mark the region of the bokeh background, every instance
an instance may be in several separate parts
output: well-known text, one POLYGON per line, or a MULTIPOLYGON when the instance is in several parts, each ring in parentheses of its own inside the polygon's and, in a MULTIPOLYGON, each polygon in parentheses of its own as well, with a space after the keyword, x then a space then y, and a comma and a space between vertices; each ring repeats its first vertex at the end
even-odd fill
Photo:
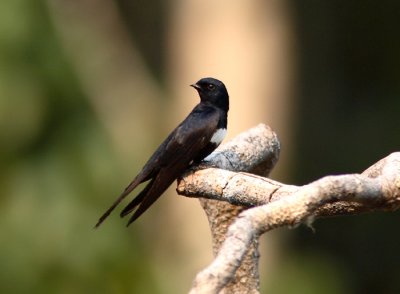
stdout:
MULTIPOLYGON (((359 172, 400 147, 400 2, 387 0, 380 1, 202 0, 172 1, 146 0, 3 0, 0 7, 0 293, 186 293, 194 275, 212 259, 207 221, 196 200, 176 196, 174 188, 137 222, 127 229, 115 212, 99 230, 92 229, 98 218, 138 171, 161 141, 198 101, 197 95, 188 85, 205 76, 213 76, 224 81, 230 93, 229 138, 261 122, 271 125, 282 141, 281 158, 272 178, 288 183, 304 184, 328 174, 359 172)), ((277 230, 264 237, 262 250, 262 291, 266 293, 400 293, 399 213, 376 213, 368 215, 319 220, 314 224, 316 233, 305 227, 277 230)))

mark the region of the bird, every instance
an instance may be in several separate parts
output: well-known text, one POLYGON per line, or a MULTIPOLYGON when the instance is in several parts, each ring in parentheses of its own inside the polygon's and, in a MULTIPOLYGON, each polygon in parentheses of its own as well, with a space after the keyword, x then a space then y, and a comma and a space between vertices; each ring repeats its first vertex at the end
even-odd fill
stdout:
POLYGON ((197 91, 200 97, 200 101, 189 114, 170 134, 161 144, 140 171, 111 206, 99 219, 94 228, 98 228, 109 215, 120 203, 128 195, 141 183, 148 182, 144 189, 121 211, 120 216, 124 217, 132 213, 127 225, 128 226, 146 211, 165 191, 187 168, 193 164, 198 164, 219 146, 227 132, 227 119, 229 108, 229 96, 224 83, 217 79, 208 77, 201 79, 194 84, 190 85, 197 91))

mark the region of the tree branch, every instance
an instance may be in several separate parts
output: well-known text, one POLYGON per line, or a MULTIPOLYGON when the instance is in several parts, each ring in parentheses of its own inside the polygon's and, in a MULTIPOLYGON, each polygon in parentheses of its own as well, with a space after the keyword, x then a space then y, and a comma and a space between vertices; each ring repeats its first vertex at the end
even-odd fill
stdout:
POLYGON ((320 201, 314 213, 315 216, 330 216, 354 214, 379 210, 394 210, 399 207, 398 190, 400 186, 400 152, 395 152, 375 164, 360 174, 353 174, 333 176, 327 176, 307 185, 301 186, 288 185, 266 178, 247 173, 227 171, 215 168, 209 168, 201 170, 188 172, 180 181, 177 189, 179 194, 191 197, 195 196, 224 201, 237 205, 251 207, 265 205, 275 201, 284 199, 293 195, 297 197, 303 193, 307 193, 309 197, 317 195, 320 201))
MULTIPOLYGON (((177 190, 179 194, 191 197, 201 197, 223 201, 250 208, 240 213, 227 230, 226 239, 221 245, 217 255, 213 262, 196 276, 191 293, 219 293, 235 276, 237 270, 241 264, 252 242, 258 239, 260 235, 274 228, 285 226, 292 226, 304 223, 310 225, 315 218, 320 217, 354 214, 379 210, 388 211, 394 211, 400 207, 400 152, 395 152, 381 160, 360 174, 353 174, 324 177, 307 185, 301 186, 286 185, 257 175, 214 168, 188 171, 179 182, 177 190)), ((265 151, 250 143, 246 148, 247 154, 261 152, 262 156, 249 156, 253 158, 272 158, 265 156, 265 151)), ((228 167, 240 163, 230 160, 228 167)), ((256 293, 258 289, 248 289, 247 293, 256 293)), ((248 172, 252 170, 251 166, 243 163, 248 172)), ((236 153, 232 158, 242 158, 241 154, 236 153)), ((229 148, 223 146, 223 153, 229 152, 229 148)), ((219 165, 214 162, 214 166, 225 168, 227 166, 219 165)), ((230 146, 234 146, 236 139, 230 142, 230 146)), ((259 161, 257 166, 264 166, 259 161)), ((264 132, 258 132, 262 136, 264 132)), ((233 148, 235 153, 238 149, 233 148)), ((243 133, 242 138, 247 135, 243 133)))

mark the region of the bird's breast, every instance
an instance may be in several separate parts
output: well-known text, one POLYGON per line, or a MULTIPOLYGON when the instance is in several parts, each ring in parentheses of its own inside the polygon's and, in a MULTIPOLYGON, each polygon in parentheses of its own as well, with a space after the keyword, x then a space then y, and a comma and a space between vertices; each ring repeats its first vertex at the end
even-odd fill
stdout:
POLYGON ((225 128, 220 128, 216 130, 216 131, 213 135, 210 140, 210 142, 215 144, 218 145, 222 142, 226 135, 227 131, 227 129, 225 128))

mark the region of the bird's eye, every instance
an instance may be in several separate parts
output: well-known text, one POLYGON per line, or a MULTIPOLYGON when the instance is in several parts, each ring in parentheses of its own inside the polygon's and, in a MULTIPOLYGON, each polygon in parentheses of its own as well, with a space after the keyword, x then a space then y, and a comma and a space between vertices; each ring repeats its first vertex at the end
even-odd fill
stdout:
POLYGON ((209 90, 214 90, 215 89, 215 85, 211 84, 208 84, 207 87, 209 90))

